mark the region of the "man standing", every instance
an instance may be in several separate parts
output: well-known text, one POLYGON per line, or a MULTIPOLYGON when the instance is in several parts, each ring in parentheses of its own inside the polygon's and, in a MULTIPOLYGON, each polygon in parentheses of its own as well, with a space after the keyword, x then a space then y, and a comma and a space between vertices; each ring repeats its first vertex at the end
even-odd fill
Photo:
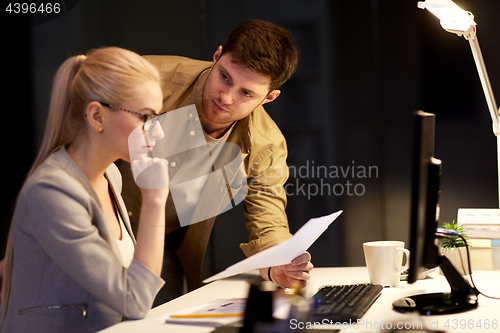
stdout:
MULTIPOLYGON (((291 237, 285 212, 286 196, 283 186, 288 177, 286 142, 280 130, 261 105, 276 100, 280 93, 279 87, 288 80, 296 68, 298 55, 288 30, 269 22, 253 19, 237 26, 228 37, 223 46, 219 46, 213 56, 213 62, 200 61, 174 56, 145 56, 148 60, 160 70, 164 100, 162 112, 168 112, 194 104, 198 113, 195 120, 201 123, 207 143, 227 142, 240 146, 249 191, 244 200, 244 211, 246 218, 246 227, 249 232, 249 242, 240 245, 246 256, 250 256, 269 247, 284 241, 291 237)), ((183 280, 185 274, 189 290, 197 288, 201 281, 201 266, 215 217, 184 227, 180 226, 173 200, 170 196, 166 206, 167 223, 164 264, 162 275, 166 282, 164 288, 158 295, 155 306, 182 295, 183 280)), ((261 276, 284 287, 300 286, 304 287, 312 267, 310 254, 306 252, 287 265, 260 269, 261 276)), ((140 194, 130 173, 130 166, 120 161, 119 165, 124 177, 124 197, 132 222, 139 216, 140 194)), ((171 174, 180 167, 179 163, 169 161, 171 174)))

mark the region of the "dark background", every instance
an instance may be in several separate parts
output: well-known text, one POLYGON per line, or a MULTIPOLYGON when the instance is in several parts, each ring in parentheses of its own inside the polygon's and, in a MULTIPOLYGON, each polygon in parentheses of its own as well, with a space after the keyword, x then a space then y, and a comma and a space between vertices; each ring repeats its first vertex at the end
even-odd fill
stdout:
MULTIPOLYGON (((290 177, 288 214, 293 233, 310 218, 324 215, 341 209, 345 211, 310 249, 315 266, 345 266, 364 265, 362 243, 371 240, 409 240, 410 158, 413 112, 419 109, 437 114, 435 156, 443 160, 441 221, 455 220, 458 208, 498 208, 496 140, 492 132, 491 121, 469 45, 465 39, 444 31, 435 17, 428 12, 417 8, 417 1, 389 0, 328 1, 324 0, 260 0, 246 1, 214 0, 145 0, 141 1, 105 0, 65 0, 62 14, 50 16, 6 13, 7 2, 2 6, 1 54, 4 82, 2 86, 3 126, 1 133, 2 150, 1 251, 5 249, 5 241, 16 196, 39 146, 47 113, 52 79, 58 67, 66 58, 100 46, 119 46, 144 54, 178 55, 207 60, 237 24, 251 18, 266 19, 290 28, 302 55, 297 72, 282 88, 282 96, 265 107, 282 130, 288 142, 290 167, 297 172, 301 166, 310 173, 290 177), (336 167, 378 170, 363 178, 357 173, 338 178, 312 175, 313 166, 336 167), (350 194, 338 191, 349 181, 352 185, 350 194), (336 194, 326 190, 336 185, 336 194), (325 191, 314 195, 314 189, 325 191)), ((215 273, 243 258, 239 243, 246 242, 247 234, 241 209, 233 209, 217 219, 205 262, 204 277, 215 273)), ((457 5, 474 13, 481 47, 494 92, 500 90, 500 71, 497 15, 500 11, 500 2, 493 0, 456 0, 457 5)))

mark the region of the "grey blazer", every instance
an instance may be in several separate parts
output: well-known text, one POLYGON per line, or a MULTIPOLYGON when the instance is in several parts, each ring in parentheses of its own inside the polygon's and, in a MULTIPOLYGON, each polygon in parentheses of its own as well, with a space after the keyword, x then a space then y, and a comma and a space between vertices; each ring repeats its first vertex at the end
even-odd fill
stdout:
MULTIPOLYGON (((11 291, 7 313, 0 332, 95 332, 119 322, 124 318, 140 318, 145 316, 164 281, 143 264, 134 259, 128 269, 123 267, 120 253, 97 197, 87 177, 63 147, 50 156, 26 181, 19 195, 13 219, 13 262, 11 291)), ((128 231, 133 238, 127 211, 121 197, 121 175, 113 163, 105 173, 128 231)))

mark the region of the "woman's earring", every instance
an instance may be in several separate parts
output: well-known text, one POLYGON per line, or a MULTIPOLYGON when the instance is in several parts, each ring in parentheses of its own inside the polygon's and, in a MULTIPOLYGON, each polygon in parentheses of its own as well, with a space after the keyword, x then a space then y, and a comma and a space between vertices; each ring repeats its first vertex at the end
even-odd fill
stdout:
POLYGON ((103 132, 103 128, 101 127, 99 127, 98 130, 99 133, 102 133, 103 132))

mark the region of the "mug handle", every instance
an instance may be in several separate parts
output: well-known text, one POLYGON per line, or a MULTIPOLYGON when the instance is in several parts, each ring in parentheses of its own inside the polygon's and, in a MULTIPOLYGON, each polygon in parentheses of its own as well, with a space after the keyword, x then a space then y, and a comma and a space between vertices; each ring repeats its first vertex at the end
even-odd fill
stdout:
POLYGON ((406 257, 406 261, 405 266, 404 264, 400 270, 397 270, 398 273, 401 273, 409 268, 409 261, 410 251, 406 249, 402 248, 396 248, 396 251, 402 251, 403 253, 406 257))

